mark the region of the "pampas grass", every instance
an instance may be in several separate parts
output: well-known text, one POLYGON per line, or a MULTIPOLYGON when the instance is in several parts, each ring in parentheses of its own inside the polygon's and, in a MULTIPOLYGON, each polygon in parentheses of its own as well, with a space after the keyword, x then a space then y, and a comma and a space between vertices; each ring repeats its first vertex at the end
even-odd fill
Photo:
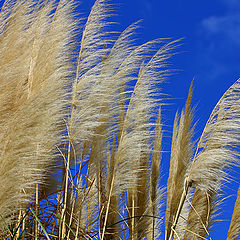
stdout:
MULTIPOLYGON (((191 84, 185 106, 181 113, 176 113, 173 128, 169 175, 166 190, 161 179, 161 165, 163 140, 165 127, 162 122, 162 111, 165 100, 158 86, 171 74, 167 64, 168 60, 175 52, 179 42, 166 39, 156 39, 140 45, 136 44, 134 35, 140 22, 133 23, 120 34, 115 33, 112 18, 114 12, 110 0, 97 0, 92 8, 81 33, 79 19, 74 11, 75 3, 71 1, 6 0, 2 7, 0 17, 0 203, 0 239, 129 239, 133 240, 148 239, 211 239, 211 228, 217 220, 216 212, 222 200, 221 189, 230 178, 228 171, 231 166, 238 165, 238 144, 240 133, 239 103, 240 95, 240 80, 236 81, 226 92, 216 105, 196 146, 194 140, 194 113, 192 109, 193 83, 191 84)), ((228 234, 228 239, 238 239, 240 230, 239 191, 228 234)))

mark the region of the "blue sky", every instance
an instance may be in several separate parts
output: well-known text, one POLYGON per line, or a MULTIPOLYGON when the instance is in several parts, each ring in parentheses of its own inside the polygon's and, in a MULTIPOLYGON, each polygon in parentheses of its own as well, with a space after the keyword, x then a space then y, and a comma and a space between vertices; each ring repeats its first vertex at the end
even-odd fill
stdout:
MULTIPOLYGON (((195 112, 195 121, 197 121, 196 134, 197 139, 200 135, 209 116, 215 105, 223 94, 240 76, 240 0, 203 0, 199 1, 183 0, 112 0, 113 3, 119 6, 117 11, 119 15, 117 18, 123 30, 128 25, 140 19, 143 19, 141 32, 137 37, 143 42, 161 37, 168 37, 173 39, 184 38, 182 41, 182 46, 177 49, 179 53, 170 60, 172 68, 180 70, 177 73, 171 76, 163 87, 163 92, 169 94, 172 99, 168 102, 172 104, 166 108, 163 114, 164 123, 171 129, 175 112, 183 107, 186 99, 188 88, 192 79, 194 78, 194 94, 193 105, 196 107, 195 112)), ((230 219, 231 211, 234 204, 237 184, 235 183, 230 185, 226 191, 231 195, 228 200, 224 203, 223 213, 220 217, 222 221, 217 223, 216 230, 211 233, 212 239, 222 240, 226 239, 226 234, 229 223, 226 219, 230 219)), ((82 11, 88 13, 93 1, 87 1, 82 0, 82 11)), ((163 158, 162 176, 166 175, 166 166, 168 166, 169 155, 165 154, 163 158)), ((167 138, 165 147, 165 150, 169 150, 169 138, 167 138)))

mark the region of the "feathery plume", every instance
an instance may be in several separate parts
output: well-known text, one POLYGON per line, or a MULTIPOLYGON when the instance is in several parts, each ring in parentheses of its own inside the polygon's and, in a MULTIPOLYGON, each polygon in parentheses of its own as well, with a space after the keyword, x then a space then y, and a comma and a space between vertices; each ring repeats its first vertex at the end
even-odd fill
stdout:
POLYGON ((205 127, 202 135, 199 141, 194 159, 188 172, 187 179, 188 184, 206 191, 215 192, 219 189, 221 183, 226 177, 225 169, 231 165, 237 163, 237 159, 238 153, 236 152, 236 148, 239 141, 240 127, 240 120, 239 116, 240 110, 239 106, 240 96, 239 92, 240 90, 240 80, 237 80, 224 94, 215 107, 205 127))
POLYGON ((161 113, 161 108, 159 108, 159 110, 155 131, 155 135, 153 153, 151 168, 150 190, 151 208, 151 213, 153 217, 152 220, 152 238, 154 239, 156 235, 157 235, 155 231, 156 221, 155 217, 157 214, 158 204, 159 206, 158 198, 159 198, 158 194, 160 171, 162 144, 162 134, 161 113))
MULTIPOLYGON (((71 30, 72 26, 69 14, 71 4, 62 11, 58 18, 54 19, 52 12, 55 8, 54 4, 50 3, 43 5, 36 5, 31 1, 17 1, 10 13, 4 14, 7 16, 0 36, 1 40, 0 57, 1 55, 0 84, 0 126, 1 130, 0 137, 0 157, 1 163, 0 174, 1 186, 0 203, 1 207, 0 214, 5 221, 20 208, 24 207, 29 200, 33 193, 35 184, 42 183, 51 170, 56 164, 57 154, 56 146, 61 142, 62 120, 66 114, 65 107, 65 101, 66 97, 64 93, 66 85, 65 81, 71 74, 72 63, 64 55, 65 52, 71 52, 71 30)), ((9 11, 5 7, 2 11, 9 11)), ((3 223, 1 220, 1 228, 3 228, 3 223)))
MULTIPOLYGON (((170 173, 173 175, 169 175, 168 186, 168 193, 170 194, 167 201, 168 204, 165 218, 166 228, 166 235, 167 239, 171 239, 171 235, 173 232, 172 228, 175 228, 174 223, 177 217, 177 212, 179 207, 181 196, 184 191, 184 186, 185 176, 189 162, 190 162, 192 155, 193 144, 191 140, 192 138, 192 130, 193 132, 192 123, 192 113, 191 109, 192 93, 192 82, 189 91, 188 98, 185 105, 185 112, 181 114, 180 123, 177 132, 174 128, 173 142, 171 143, 176 145, 171 147, 173 151, 171 156, 170 167, 170 173)), ((174 123, 174 127, 177 128, 177 123, 174 123)), ((178 119, 176 114, 175 121, 178 119)))
POLYGON ((227 240, 235 240, 239 238, 240 230, 240 189, 239 187, 237 194, 237 196, 231 221, 230 226, 228 231, 227 240))
MULTIPOLYGON (((219 190, 223 180, 226 180, 227 174, 225 170, 230 166, 237 163, 237 155, 236 149, 239 137, 239 100, 240 80, 237 80, 224 94, 219 101, 212 112, 201 137, 198 143, 196 152, 185 178, 185 192, 182 193, 181 199, 181 203, 178 208, 179 213, 186 198, 186 195, 190 187, 193 187, 206 192, 211 195, 216 193, 219 190)), ((212 210, 206 210, 211 213, 212 210)), ((173 224, 177 224, 177 220, 173 224)))

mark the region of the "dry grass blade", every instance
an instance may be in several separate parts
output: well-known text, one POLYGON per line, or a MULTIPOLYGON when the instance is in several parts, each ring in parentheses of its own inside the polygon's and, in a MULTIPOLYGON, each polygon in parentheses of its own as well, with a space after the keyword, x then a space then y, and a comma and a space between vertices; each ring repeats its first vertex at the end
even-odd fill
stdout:
POLYGON ((207 192, 196 189, 194 193, 188 218, 184 238, 184 240, 191 239, 204 239, 206 235, 209 235, 209 230, 212 224, 212 216, 215 210, 216 210, 215 197, 213 193, 207 193, 207 192))
POLYGON ((140 170, 137 177, 136 198, 136 213, 135 215, 139 217, 136 221, 136 239, 145 239, 145 237, 147 233, 150 221, 149 220, 151 219, 144 217, 148 212, 149 208, 148 204, 149 188, 148 189, 149 182, 148 177, 149 179, 148 163, 149 157, 147 153, 146 153, 140 158, 139 167, 140 170))
POLYGON ((173 195, 175 187, 174 177, 176 174, 177 167, 176 166, 176 157, 178 154, 177 142, 179 129, 178 121, 179 123, 178 111, 175 116, 172 135, 171 153, 170 162, 169 175, 167 185, 167 203, 165 215, 165 224, 168 224, 170 216, 170 209, 173 195))
MULTIPOLYGON (((192 93, 192 82, 191 84, 188 96, 185 107, 185 112, 181 114, 180 123, 176 134, 174 130, 173 140, 172 144, 176 144, 172 148, 174 155, 171 155, 172 159, 171 160, 170 170, 169 172, 173 175, 169 175, 168 186, 168 190, 169 196, 167 209, 166 216, 166 239, 171 239, 171 236, 174 232, 171 230, 175 228, 174 223, 179 216, 177 216, 177 212, 179 208, 180 204, 180 200, 183 193, 184 192, 185 176, 188 166, 192 156, 193 144, 191 140, 192 136, 192 113, 191 109, 192 93)), ((178 120, 176 116, 175 121, 178 120)), ((176 123, 174 125, 176 128, 176 123)))
MULTIPOLYGON (((151 168, 150 190, 150 197, 151 211, 152 217, 157 215, 157 211, 159 203, 158 202, 158 196, 159 180, 160 172, 161 154, 162 148, 161 150, 162 142, 162 133, 161 112, 161 108, 159 108, 159 110, 155 131, 155 135, 153 153, 151 168)), ((151 235, 154 240, 157 235, 155 229, 157 225, 156 223, 156 219, 153 217, 152 219, 152 231, 151 235)))
POLYGON ((233 213, 232 216, 231 223, 228 231, 227 240, 235 240, 239 238, 240 232, 240 189, 239 187, 236 200, 233 213))

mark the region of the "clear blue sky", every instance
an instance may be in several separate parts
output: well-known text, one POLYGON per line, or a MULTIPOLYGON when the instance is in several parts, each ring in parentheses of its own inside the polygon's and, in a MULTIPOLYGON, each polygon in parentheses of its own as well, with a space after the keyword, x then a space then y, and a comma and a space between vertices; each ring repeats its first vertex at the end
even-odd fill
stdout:
MULTIPOLYGON (((117 18, 120 23, 120 28, 124 29, 128 25, 140 19, 143 19, 141 32, 138 36, 143 42, 161 37, 169 37, 173 39, 183 38, 182 45, 178 50, 179 54, 169 61, 174 69, 179 69, 178 73, 170 77, 164 86, 163 91, 171 96, 172 100, 169 101, 172 105, 166 108, 164 115, 164 123, 169 126, 168 130, 171 130, 172 125, 175 112, 183 107, 187 94, 187 90, 193 77, 195 78, 194 83, 194 98, 193 102, 196 107, 195 114, 195 121, 198 121, 196 129, 196 138, 200 137, 203 128, 214 106, 222 95, 240 76, 240 0, 204 0, 198 1, 184 0, 113 0, 111 2, 119 6, 117 12, 119 15, 117 18)), ((225 202, 224 212, 221 216, 222 222, 217 224, 216 230, 211 233, 212 239, 221 240, 226 239, 226 234, 229 222, 224 221, 231 216, 231 210, 235 200, 235 196, 229 196, 230 200, 225 202)), ((82 0, 80 7, 84 13, 88 13, 91 6, 94 2, 93 0, 82 0)), ((168 166, 169 155, 165 154, 163 160, 162 174, 166 176, 166 166, 168 166)), ((229 194, 236 194, 236 189, 232 190, 239 184, 230 185, 229 194)), ((169 144, 165 146, 165 150, 169 150, 169 144)))

